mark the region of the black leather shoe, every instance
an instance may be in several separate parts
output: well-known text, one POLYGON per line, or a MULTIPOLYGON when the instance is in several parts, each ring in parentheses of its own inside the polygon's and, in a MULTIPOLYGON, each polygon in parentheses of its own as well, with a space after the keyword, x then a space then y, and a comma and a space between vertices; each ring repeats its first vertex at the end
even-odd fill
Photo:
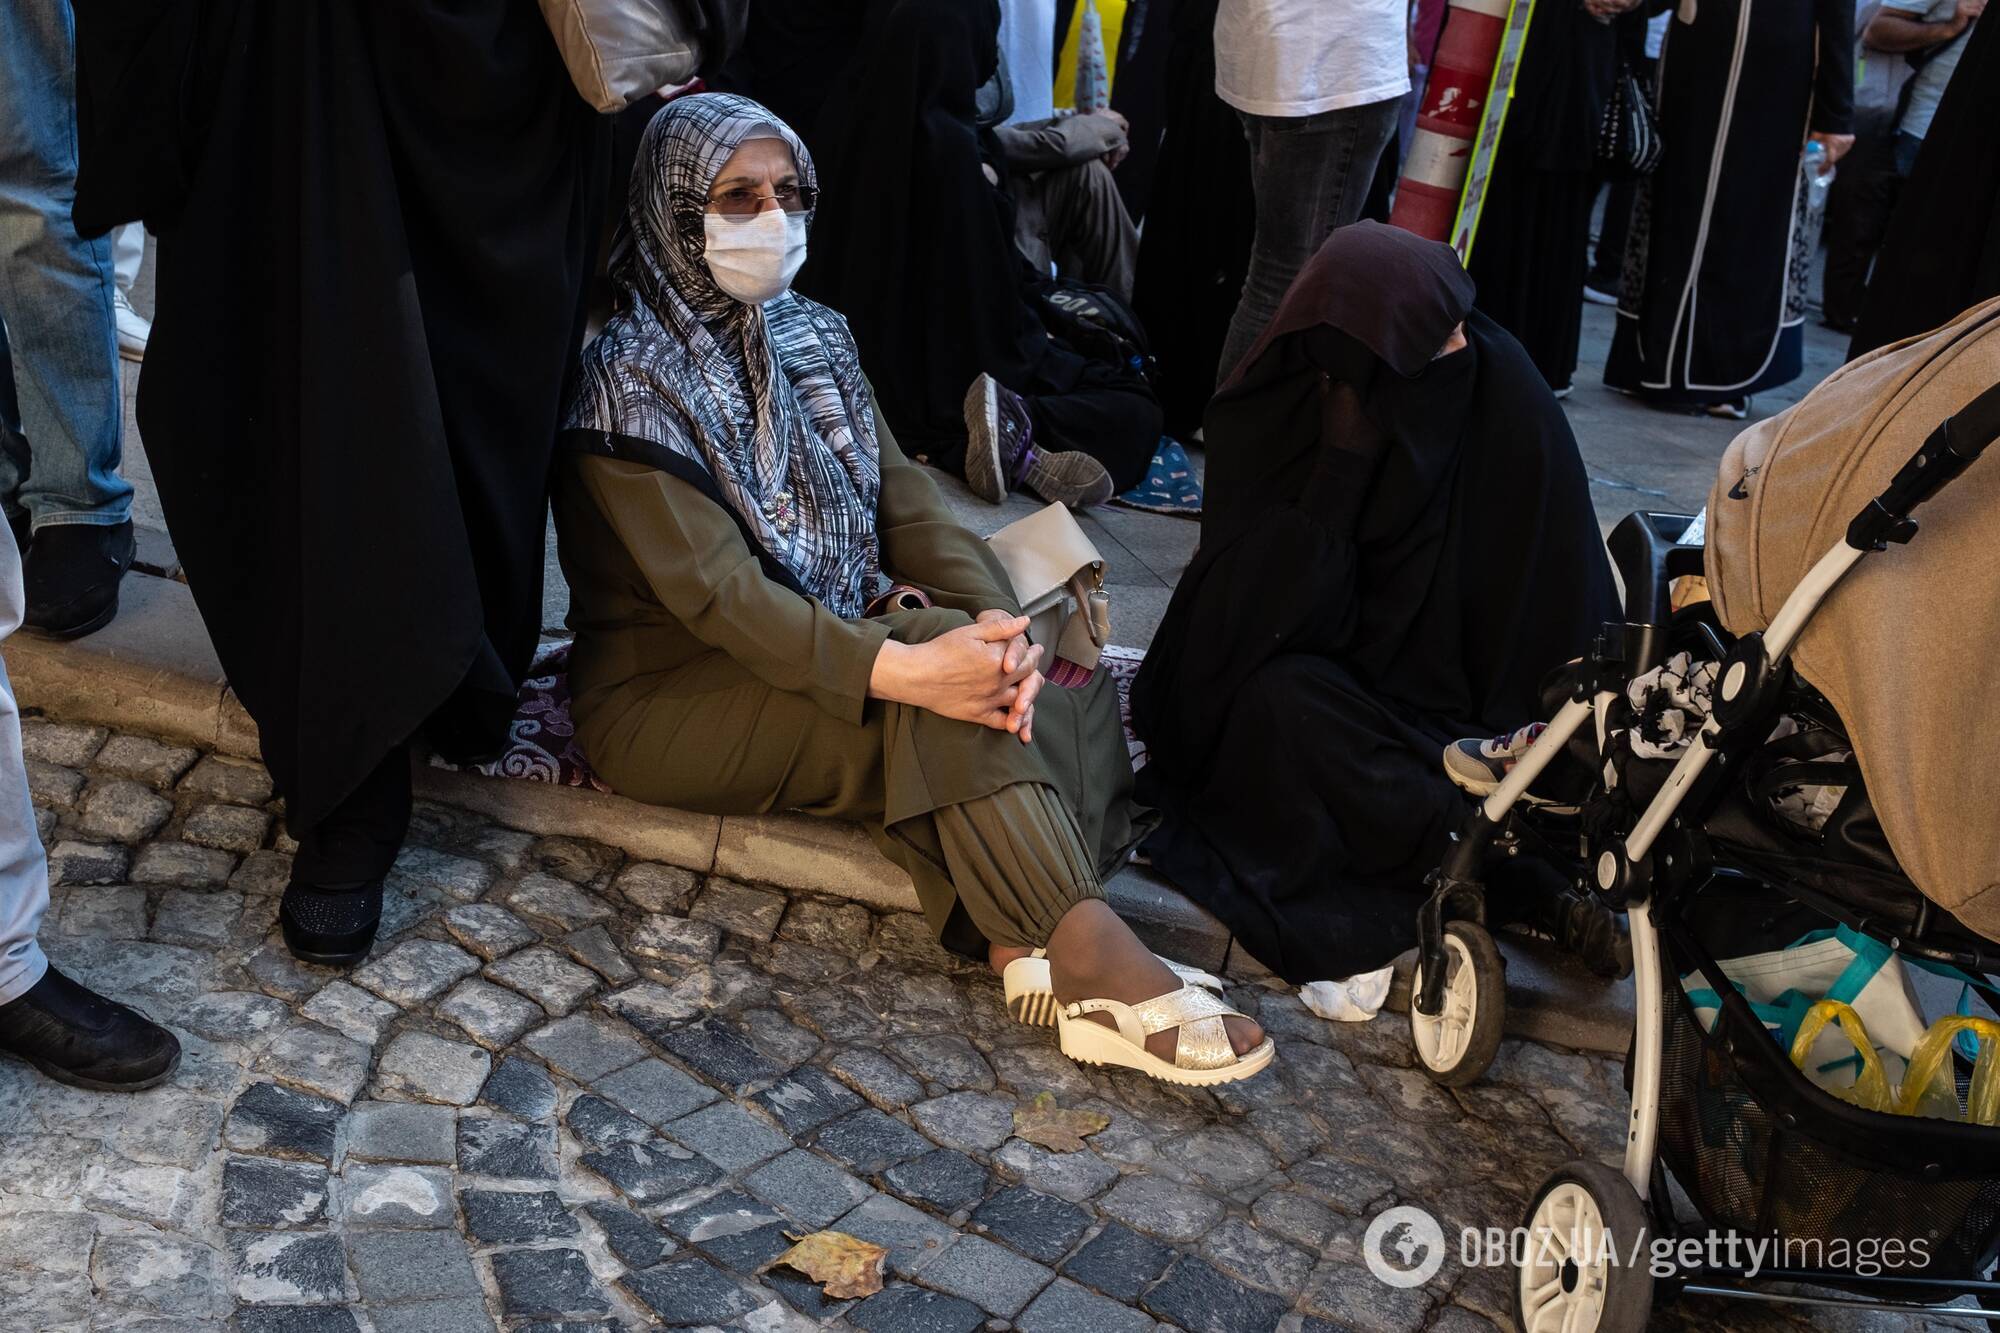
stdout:
POLYGON ((29 1062, 50 1078, 73 1086, 102 1091, 137 1091, 155 1086, 170 1077, 180 1061, 181 1047, 174 1035, 132 1009, 93 992, 50 966, 41 981, 22 996, 0 1007, 0 1053, 29 1062))
POLYGON ((137 545, 131 521, 114 525, 64 524, 45 525, 35 533, 23 561, 26 599, 25 626, 64 640, 84 636, 106 626, 116 615, 120 582, 134 559, 137 545))
POLYGON ((381 916, 383 880, 379 879, 352 884, 322 886, 290 881, 282 897, 279 917, 282 935, 289 950, 298 961, 332 967, 349 967, 365 959, 375 939, 381 916))

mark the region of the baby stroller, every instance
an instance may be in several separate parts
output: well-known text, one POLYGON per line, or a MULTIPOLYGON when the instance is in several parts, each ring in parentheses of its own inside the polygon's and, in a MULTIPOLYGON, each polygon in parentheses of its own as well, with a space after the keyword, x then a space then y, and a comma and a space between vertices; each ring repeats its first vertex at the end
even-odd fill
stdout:
MULTIPOLYGON (((1716 623, 1675 624, 1668 607, 1668 579, 1705 572, 1703 548, 1679 543, 1688 515, 1633 514, 1608 539, 1626 588, 1627 623, 1608 627, 1578 669, 1568 701, 1466 823, 1429 885, 1410 1015, 1420 1065, 1441 1085, 1466 1085, 1486 1070, 1500 1039, 1505 998, 1500 958, 1485 925, 1485 873, 1500 856, 1543 855, 1573 868, 1582 886, 1628 916, 1638 1014, 1626 1071, 1631 1100, 1623 1170, 1577 1160, 1552 1173, 1531 1201, 1516 1254, 1515 1315, 1522 1330, 1642 1329, 1656 1300, 1684 1292, 1922 1313, 1968 1295, 2000 1309, 2000 1282, 1985 1280, 2000 1252, 2000 1128, 1868 1111, 1835 1097, 1802 1075, 1716 964, 1712 923, 1731 896, 1753 890, 1782 896, 1912 958, 1952 965, 1980 979, 2000 971, 2000 947, 1922 894, 1888 848, 1826 844, 1803 853, 1799 838, 1774 827, 1751 773, 1779 718, 1805 711, 1840 726, 1840 716, 1794 667, 1801 634, 1864 558, 1917 535, 1912 513, 1961 475, 2000 432, 2000 387, 1991 371, 1992 337, 1981 391, 1940 424, 1846 525, 1844 539, 1804 569, 1762 629, 1728 640, 1716 623), (1555 761, 1580 746, 1605 765, 1628 683, 1666 660, 1670 634, 1698 636, 1718 663, 1712 713, 1671 765, 1624 767, 1626 790, 1609 800, 1613 774, 1578 808, 1530 804, 1524 797, 1555 761), (1778 1262, 1740 1263, 1737 1250, 1696 1249, 1696 1261, 1649 1262, 1678 1231, 1667 1171, 1694 1206, 1705 1234, 1775 1238, 1778 1262), (1863 1268, 1824 1259, 1867 1238, 1922 1238, 1926 1261, 1863 1268), (1712 1027, 1701 1024, 1679 979, 1698 971, 1721 999, 1712 1027)), ((1886 353, 1911 358, 2000 330, 2000 301, 1915 346, 1886 353)), ((1709 509, 1736 499, 1759 465, 1743 466, 1740 451, 1739 436, 1709 509)), ((1712 523, 1706 569, 1713 582, 1717 553, 1712 523)))

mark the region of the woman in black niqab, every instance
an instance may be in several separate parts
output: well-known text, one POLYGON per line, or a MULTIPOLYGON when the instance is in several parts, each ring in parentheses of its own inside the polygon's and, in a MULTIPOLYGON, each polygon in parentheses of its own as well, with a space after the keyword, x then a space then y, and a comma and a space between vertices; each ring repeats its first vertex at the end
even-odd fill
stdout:
POLYGON ((998 0, 882 0, 858 60, 821 113, 811 144, 830 187, 819 205, 810 256, 797 284, 801 292, 848 316, 883 410, 902 443, 942 467, 959 471, 966 442, 965 401, 972 382, 984 372, 1024 399, 1038 448, 1085 451, 1104 465, 1118 491, 1140 480, 1160 438, 1161 410, 1142 379, 1126 367, 1089 358, 1049 333, 1038 310, 1037 277, 1015 246, 1011 206, 985 169, 1003 181, 1005 168, 990 132, 977 125, 975 93, 998 69, 998 0))
POLYGON ((1562 411, 1519 343, 1472 307, 1473 285, 1448 247, 1365 221, 1336 231, 1302 272, 1270 327, 1211 405, 1203 541, 1172 602, 1133 690, 1133 725, 1151 749, 1138 794, 1166 817, 1146 847, 1156 868, 1217 914, 1258 960, 1296 984, 1382 967, 1413 943, 1423 884, 1466 807, 1440 765, 1443 746, 1465 736, 1502 733, 1537 715, 1542 676, 1581 653, 1617 604, 1581 461, 1562 411))

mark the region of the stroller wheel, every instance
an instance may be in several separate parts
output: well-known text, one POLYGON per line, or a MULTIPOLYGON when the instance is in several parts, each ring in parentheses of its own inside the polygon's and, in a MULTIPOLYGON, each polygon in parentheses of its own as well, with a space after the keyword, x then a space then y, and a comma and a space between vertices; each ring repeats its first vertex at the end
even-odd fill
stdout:
POLYGON ((1556 1171, 1544 1183, 1527 1211, 1525 1254, 1515 1282, 1515 1317, 1523 1333, 1639 1333, 1651 1319, 1653 1280, 1648 1264, 1649 1226, 1645 1206, 1621 1172, 1595 1161, 1574 1161, 1556 1171))
POLYGON ((1409 1012, 1414 1048, 1427 1074, 1442 1086, 1464 1086, 1478 1079, 1490 1065, 1501 1039, 1505 1010, 1504 970, 1501 957, 1488 931, 1471 921, 1457 920, 1445 925, 1443 939, 1447 968, 1442 1009, 1434 1017, 1420 1013, 1414 1001, 1414 993, 1422 987, 1421 962, 1413 983, 1413 1000, 1409 1012))

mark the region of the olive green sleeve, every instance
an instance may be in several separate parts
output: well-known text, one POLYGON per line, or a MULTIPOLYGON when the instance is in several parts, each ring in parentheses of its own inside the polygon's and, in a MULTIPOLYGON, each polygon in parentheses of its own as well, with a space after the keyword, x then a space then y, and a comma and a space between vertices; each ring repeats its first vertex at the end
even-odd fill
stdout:
POLYGON ((817 601, 771 580, 732 518, 698 489, 664 472, 634 463, 591 457, 578 463, 587 489, 663 605, 695 638, 721 651, 777 690, 805 695, 832 716, 858 724, 862 719, 873 667, 889 628, 877 620, 841 620, 817 601))
POLYGON ((925 468, 905 458, 878 409, 875 416, 882 475, 878 528, 884 570, 892 580, 921 588, 936 604, 973 615, 995 608, 1018 614, 1019 609, 1008 576, 989 546, 954 517, 925 468))

